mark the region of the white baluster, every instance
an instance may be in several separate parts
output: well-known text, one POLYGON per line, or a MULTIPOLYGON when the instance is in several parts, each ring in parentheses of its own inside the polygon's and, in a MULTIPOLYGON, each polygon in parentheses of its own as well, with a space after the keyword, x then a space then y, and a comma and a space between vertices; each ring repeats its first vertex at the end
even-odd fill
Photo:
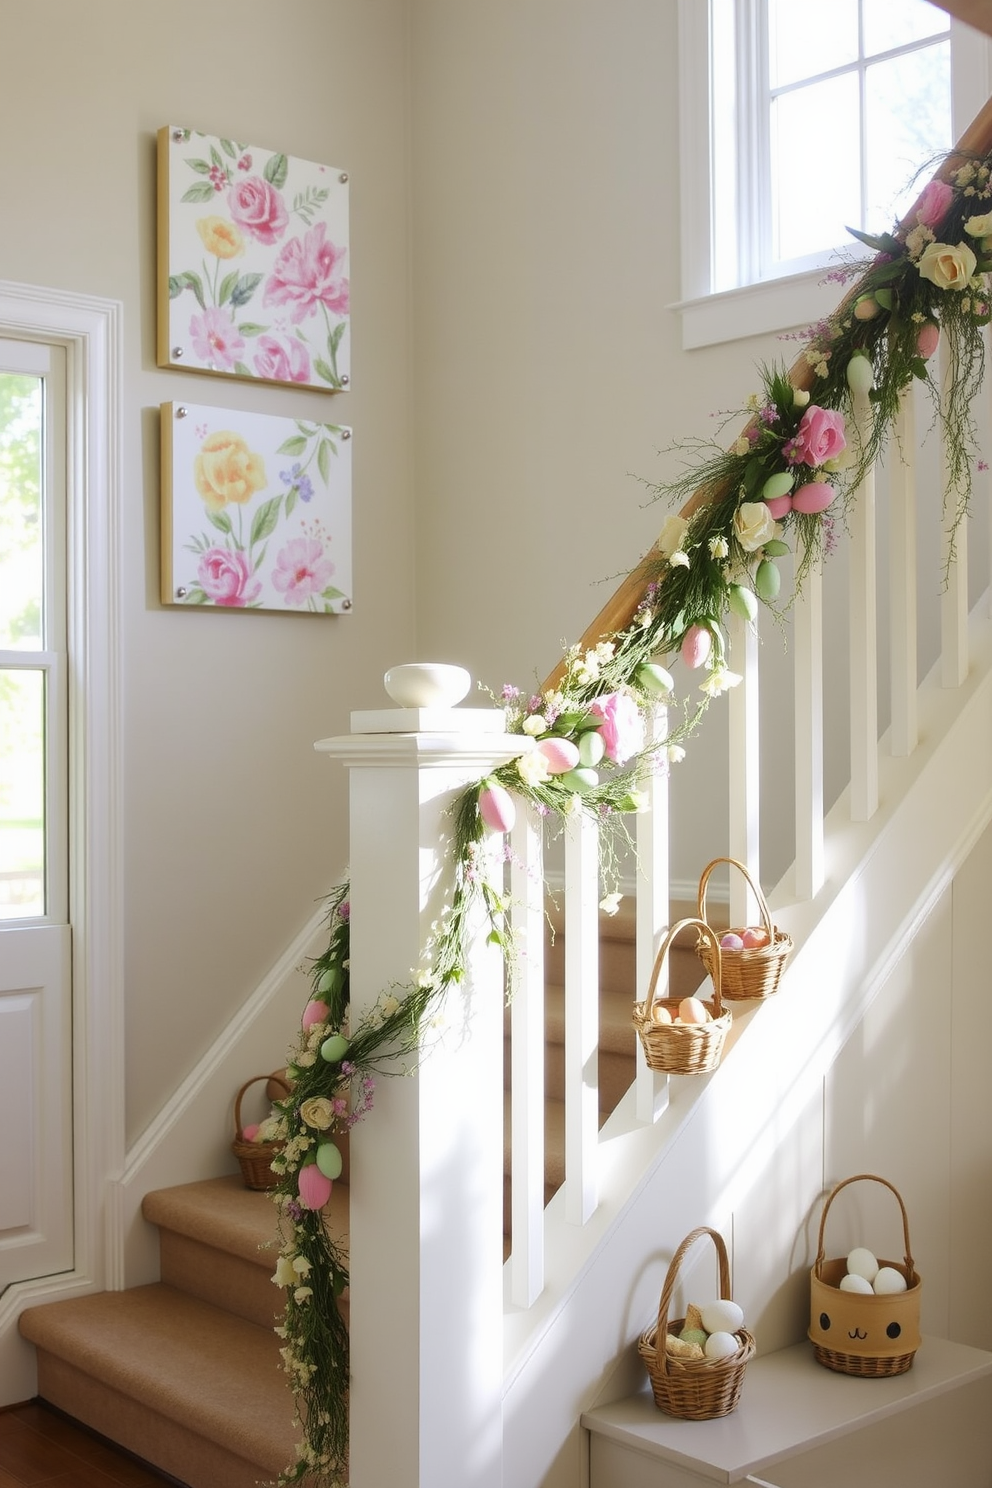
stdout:
POLYGON ((890 518, 891 752, 896 757, 912 755, 918 741, 917 702, 917 572, 916 433, 913 388, 907 388, 901 396, 899 412, 889 446, 890 518))
MULTIPOLYGON (((942 438, 941 447, 942 535, 941 646, 941 681, 945 688, 958 687, 968 675, 968 570, 967 523, 962 521, 953 533, 955 515, 960 497, 959 489, 952 482, 945 442, 942 438)), ((953 355, 947 347, 947 337, 942 337, 940 345, 942 398, 946 398, 948 388, 957 372, 953 355)))
MULTIPOLYGON (((856 493, 850 518, 850 719, 851 765, 850 807, 852 820, 865 822, 873 816, 878 804, 877 656, 876 539, 875 530, 875 471, 870 467, 856 493)), ((867 393, 852 394, 855 417, 855 437, 859 439, 871 416, 867 393)))
MULTIPOLYGON (((746 865, 755 880, 759 880, 760 747, 759 742, 759 679, 757 626, 733 615, 729 623, 729 666, 744 679, 729 692, 729 855, 746 865)), ((754 896, 744 876, 733 870, 730 880, 729 923, 743 925, 758 923, 758 911, 754 896)))
MULTIPOLYGON (((656 957, 670 918, 669 805, 669 773, 667 762, 651 774, 644 786, 649 802, 647 811, 638 815, 636 829, 638 872, 636 891, 636 978, 635 1001, 645 1001, 656 957)), ((646 1062, 639 1037, 636 1043, 636 1117, 648 1125, 656 1121, 669 1104, 669 1082, 667 1073, 651 1070, 646 1062)), ((667 709, 658 706, 649 721, 649 742, 660 742, 666 737, 668 725, 667 709)), ((667 958, 657 990, 657 997, 662 1000, 667 994, 668 967, 667 958)))
POLYGON ((796 896, 801 900, 813 898, 824 883, 824 858, 823 639, 822 571, 818 563, 809 569, 794 608, 795 745, 796 896))
POLYGON ((598 1146, 599 902, 598 825, 585 811, 569 821, 565 833, 565 1129, 566 1217, 570 1223, 582 1225, 590 1218, 598 1203, 598 1146))
POLYGON ((511 836, 511 891, 517 966, 511 1006, 511 1233, 510 1291, 513 1304, 528 1308, 544 1288, 545 1018, 544 953, 545 925, 542 828, 540 816, 521 804, 511 836))

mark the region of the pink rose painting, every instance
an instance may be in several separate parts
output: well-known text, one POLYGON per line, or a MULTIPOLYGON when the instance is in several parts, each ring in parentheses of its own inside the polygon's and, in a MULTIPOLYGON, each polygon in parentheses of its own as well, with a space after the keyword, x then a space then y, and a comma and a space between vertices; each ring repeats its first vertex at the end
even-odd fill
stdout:
POLYGON ((162 405, 163 494, 162 603, 229 610, 267 610, 295 614, 347 614, 351 608, 351 429, 341 426, 183 403, 162 405))
POLYGON ((338 391, 350 386, 350 264, 347 172, 245 143, 170 126, 158 132, 159 170, 164 187, 167 251, 159 257, 158 364, 274 383, 338 391))

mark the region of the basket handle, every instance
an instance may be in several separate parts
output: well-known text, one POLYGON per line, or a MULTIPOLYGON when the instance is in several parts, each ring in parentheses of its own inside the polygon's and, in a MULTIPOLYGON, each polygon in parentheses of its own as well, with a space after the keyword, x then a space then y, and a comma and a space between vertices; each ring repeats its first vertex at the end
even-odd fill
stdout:
POLYGON ((243 1141, 243 1129, 241 1119, 241 1105, 243 1097, 252 1085, 262 1080, 273 1082, 281 1086, 287 1096, 290 1092, 290 1085, 279 1075, 274 1073, 253 1077, 243 1084, 236 1096, 234 1110, 234 1116, 237 1141, 243 1141))
POLYGON ((720 1299, 731 1300, 730 1270, 726 1245, 720 1233, 708 1227, 701 1226, 692 1231, 679 1245, 669 1266, 659 1303, 656 1339, 656 1347, 659 1360, 663 1360, 663 1372, 668 1374, 668 1354, 666 1343, 670 1302, 681 1263, 687 1252, 698 1239, 706 1235, 710 1235, 716 1249, 718 1263, 720 1299))
POLYGON ((721 951, 718 939, 712 928, 703 919, 687 918, 674 923, 667 931, 656 957, 644 1005, 646 1018, 649 1018, 660 974, 670 947, 676 936, 685 928, 695 925, 700 934, 700 939, 708 939, 713 952, 713 965, 711 973, 714 991, 714 1007, 716 1018, 722 1015, 723 1007, 721 995, 721 951))
POLYGON ((719 857, 712 860, 703 871, 700 879, 697 904, 699 919, 706 921, 706 889, 710 875, 717 866, 725 863, 738 869, 745 878, 753 893, 758 906, 764 927, 768 934, 770 941, 774 938, 772 922, 768 905, 760 886, 752 876, 745 865, 738 860, 728 857, 719 857))
POLYGON ((890 1190, 898 1202, 902 1217, 904 1237, 905 1263, 910 1276, 915 1273, 915 1267, 911 1252, 908 1217, 903 1199, 894 1185, 884 1178, 871 1174, 863 1174, 850 1177, 837 1184, 825 1202, 821 1216, 818 1238, 818 1249, 814 1267, 817 1278, 820 1279, 822 1265, 825 1258, 824 1238, 827 1215, 833 1201, 845 1186, 856 1182, 867 1181, 879 1183, 890 1190))

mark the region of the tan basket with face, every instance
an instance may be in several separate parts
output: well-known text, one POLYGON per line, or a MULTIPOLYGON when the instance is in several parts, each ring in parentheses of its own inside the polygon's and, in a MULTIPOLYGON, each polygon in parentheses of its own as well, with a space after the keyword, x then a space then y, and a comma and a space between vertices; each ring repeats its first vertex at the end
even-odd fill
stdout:
POLYGON ((900 1194, 887 1180, 868 1173, 846 1179, 835 1187, 824 1206, 820 1224, 817 1259, 811 1270, 810 1323, 808 1333, 818 1362, 834 1371, 866 1377, 883 1377, 907 1372, 921 1343, 920 1326, 921 1281, 911 1255, 907 1213, 900 1194), (840 1290, 840 1282, 847 1273, 847 1258, 824 1259, 824 1231, 829 1208, 839 1193, 850 1184, 864 1181, 882 1184, 894 1194, 902 1214, 905 1249, 904 1261, 880 1260, 880 1266, 889 1266, 900 1272, 907 1282, 907 1291, 885 1295, 865 1294, 840 1290))

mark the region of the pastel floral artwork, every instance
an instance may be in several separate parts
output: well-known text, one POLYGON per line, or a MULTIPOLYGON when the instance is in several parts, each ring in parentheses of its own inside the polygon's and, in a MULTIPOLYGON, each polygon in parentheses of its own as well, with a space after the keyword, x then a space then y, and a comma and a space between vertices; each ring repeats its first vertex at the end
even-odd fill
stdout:
POLYGON ((168 403, 162 406, 163 515, 162 528, 162 598, 164 604, 325 614, 347 613, 351 608, 351 431, 347 427, 189 404, 168 403))
POLYGON ((347 173, 335 168, 171 125, 159 131, 159 226, 158 365, 334 391, 350 385, 350 270, 347 173))

